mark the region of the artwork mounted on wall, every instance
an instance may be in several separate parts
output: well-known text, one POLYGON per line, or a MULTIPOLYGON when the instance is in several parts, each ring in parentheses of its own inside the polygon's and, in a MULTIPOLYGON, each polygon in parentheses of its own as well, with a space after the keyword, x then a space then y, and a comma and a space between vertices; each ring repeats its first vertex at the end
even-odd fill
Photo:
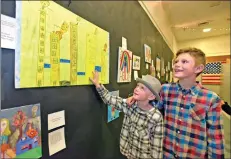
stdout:
POLYGON ((1 124, 1 138, 0 142, 1 150, 1 158, 39 158, 42 156, 42 152, 41 129, 40 106, 40 104, 35 104, 31 105, 28 105, 9 109, 1 110, 0 116, 1 124))
POLYGON ((132 66, 132 52, 128 50, 126 50, 121 47, 119 47, 118 56, 118 65, 117 82, 120 83, 127 82, 131 82, 132 66))
MULTIPOLYGON (((107 115, 108 117, 107 121, 108 123, 120 117, 119 116, 120 111, 119 111, 116 109, 114 109, 116 108, 110 105, 108 105, 108 111, 107 115)), ((110 94, 115 96, 119 96, 119 90, 115 91, 109 92, 110 94)))
POLYGON ((140 57, 135 55, 133 55, 133 69, 136 70, 140 70, 140 57))
POLYGON ((17 30, 15 56, 15 88, 49 87, 80 85, 93 85, 89 80, 94 69, 100 72, 100 83, 105 84, 109 84, 109 32, 99 27, 65 8, 53 1, 16 1, 16 12, 17 30), (30 39, 29 43, 24 39, 30 39))
POLYGON ((156 57, 156 71, 159 72, 160 72, 161 63, 160 62, 160 58, 158 57, 156 57))
POLYGON ((168 71, 170 71, 171 70, 170 63, 168 60, 168 71))
POLYGON ((154 78, 156 76, 155 71, 155 67, 154 66, 150 66, 150 73, 154 78))
POLYGON ((151 49, 148 45, 144 44, 144 48, 145 58, 145 62, 150 63, 151 63, 151 49))

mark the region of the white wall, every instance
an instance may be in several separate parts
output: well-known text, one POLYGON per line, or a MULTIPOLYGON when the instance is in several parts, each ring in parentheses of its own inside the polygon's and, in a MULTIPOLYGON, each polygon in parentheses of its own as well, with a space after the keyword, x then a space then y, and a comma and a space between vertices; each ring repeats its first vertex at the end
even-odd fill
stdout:
POLYGON ((230 55, 230 35, 228 34, 226 35, 219 36, 206 38, 200 39, 192 40, 181 42, 178 43, 178 49, 188 47, 196 47, 200 49, 205 53, 207 57, 211 56, 215 56, 230 55))
POLYGON ((162 6, 162 2, 160 1, 139 1, 140 4, 145 11, 146 12, 153 23, 154 25, 161 34, 171 50, 172 50, 174 54, 177 50, 177 43, 174 35, 171 29, 171 26, 169 21, 167 15, 162 6))

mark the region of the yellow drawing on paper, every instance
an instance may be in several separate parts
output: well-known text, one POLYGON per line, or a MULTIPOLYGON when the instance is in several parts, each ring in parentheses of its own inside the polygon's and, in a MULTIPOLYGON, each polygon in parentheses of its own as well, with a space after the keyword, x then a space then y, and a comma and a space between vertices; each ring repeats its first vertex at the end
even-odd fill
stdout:
POLYGON ((52 1, 16 1, 16 17, 19 28, 17 31, 17 40, 15 58, 15 88, 47 87, 57 86, 80 85, 86 85, 91 84, 88 78, 92 75, 92 71, 96 70, 100 72, 100 82, 104 84, 109 83, 109 33, 59 5, 52 1))

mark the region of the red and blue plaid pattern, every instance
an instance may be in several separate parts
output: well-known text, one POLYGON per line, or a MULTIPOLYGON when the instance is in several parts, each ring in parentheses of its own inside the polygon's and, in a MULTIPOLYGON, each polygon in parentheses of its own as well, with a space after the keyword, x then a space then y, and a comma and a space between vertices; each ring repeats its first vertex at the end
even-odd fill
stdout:
POLYGON ((224 154, 223 135, 222 130, 223 128, 221 118, 221 101, 219 97, 214 93, 204 88, 198 83, 190 89, 188 90, 183 89, 178 83, 164 84, 160 93, 161 97, 161 100, 159 104, 160 109, 164 108, 165 112, 165 136, 163 146, 164 144, 164 158, 212 158, 216 159, 220 158, 224 158, 224 154))

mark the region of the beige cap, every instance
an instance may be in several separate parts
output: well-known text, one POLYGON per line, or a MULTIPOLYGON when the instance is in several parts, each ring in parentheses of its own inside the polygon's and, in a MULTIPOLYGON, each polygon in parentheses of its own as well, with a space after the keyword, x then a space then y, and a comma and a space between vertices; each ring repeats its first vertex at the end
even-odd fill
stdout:
POLYGON ((157 100, 161 100, 160 99, 159 93, 161 88, 161 84, 159 80, 156 78, 150 75, 145 75, 141 77, 143 78, 142 79, 140 78, 136 78, 136 81, 143 84, 155 95, 157 100))

